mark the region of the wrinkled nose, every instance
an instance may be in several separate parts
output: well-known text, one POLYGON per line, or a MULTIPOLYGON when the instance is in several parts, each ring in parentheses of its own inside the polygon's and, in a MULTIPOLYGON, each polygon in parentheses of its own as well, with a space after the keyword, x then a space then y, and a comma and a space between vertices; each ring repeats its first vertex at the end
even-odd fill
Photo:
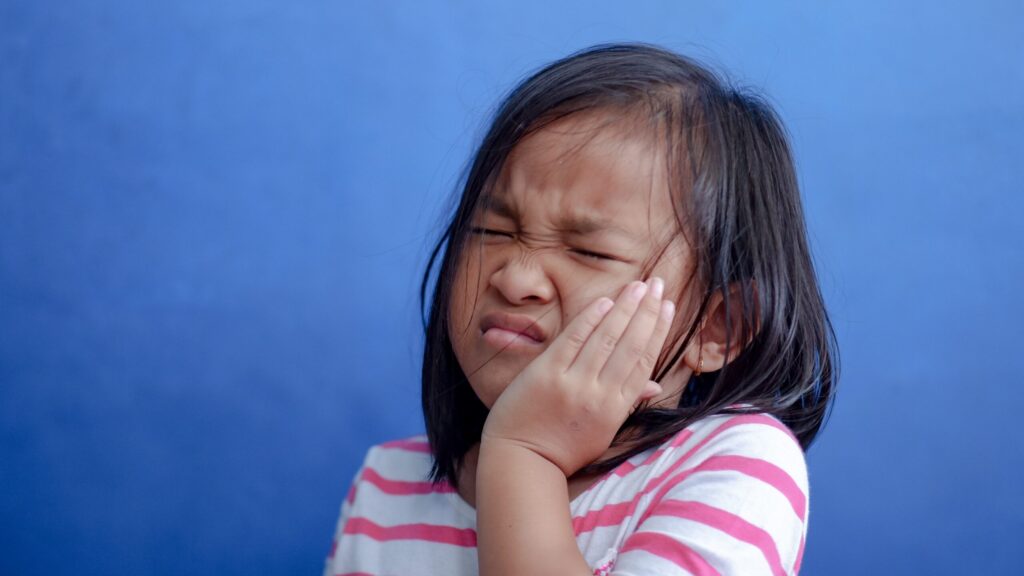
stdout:
POLYGON ((550 278, 544 269, 536 262, 524 257, 512 259, 494 272, 490 278, 491 285, 510 303, 515 305, 542 304, 550 302, 555 295, 555 288, 550 278))

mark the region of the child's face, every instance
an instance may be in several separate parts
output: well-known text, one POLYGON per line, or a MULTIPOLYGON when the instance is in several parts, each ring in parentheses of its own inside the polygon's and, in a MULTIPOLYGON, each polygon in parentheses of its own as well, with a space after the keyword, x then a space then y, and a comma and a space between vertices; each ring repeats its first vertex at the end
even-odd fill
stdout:
MULTIPOLYGON (((678 228, 662 152, 648 132, 629 123, 602 125, 600 116, 577 114, 556 122, 522 140, 511 153, 491 196, 473 222, 477 230, 469 238, 454 282, 450 311, 450 335, 456 357, 475 392, 488 409, 519 372, 549 345, 580 311, 600 296, 615 298, 629 281, 646 278, 645 269, 665 280, 667 298, 680 294, 691 265, 690 251, 678 228)), ((680 388, 662 381, 666 397, 680 388)))

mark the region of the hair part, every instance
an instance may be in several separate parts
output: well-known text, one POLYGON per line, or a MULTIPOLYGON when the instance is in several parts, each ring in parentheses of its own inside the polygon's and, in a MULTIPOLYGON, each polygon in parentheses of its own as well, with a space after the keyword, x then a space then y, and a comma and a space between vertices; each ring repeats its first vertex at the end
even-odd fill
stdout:
POLYGON ((750 92, 733 89, 696 61, 648 44, 610 44, 591 47, 546 66, 516 86, 501 103, 464 176, 461 196, 429 258, 420 289, 426 337, 422 373, 422 404, 429 443, 434 459, 431 480, 456 485, 465 454, 479 441, 488 410, 474 392, 456 359, 448 331, 452 287, 474 216, 503 169, 509 154, 523 138, 564 117, 589 111, 618 112, 631 119, 648 119, 652 133, 663 139, 677 221, 696 257, 688 286, 696 286, 692 320, 654 369, 658 381, 678 366, 716 294, 722 295, 726 345, 743 342, 742 351, 720 370, 691 377, 674 408, 641 407, 628 417, 612 445, 628 445, 617 456, 588 465, 581 473, 607 472, 633 455, 660 444, 700 418, 721 413, 756 412, 772 414, 789 427, 805 450, 811 445, 826 420, 838 380, 838 348, 816 277, 807 241, 794 162, 783 124, 767 102, 750 92), (434 269, 438 274, 428 299, 434 269))

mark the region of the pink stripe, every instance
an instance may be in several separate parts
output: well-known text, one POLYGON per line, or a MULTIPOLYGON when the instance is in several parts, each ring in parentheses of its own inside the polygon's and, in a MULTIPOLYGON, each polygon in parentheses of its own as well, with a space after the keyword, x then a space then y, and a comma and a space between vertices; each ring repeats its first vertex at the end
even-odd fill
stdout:
POLYGON ((379 445, 381 448, 402 450, 421 453, 430 453, 430 448, 429 443, 425 440, 415 437, 416 438, 411 438, 389 441, 379 445))
POLYGON ((695 576, 720 576, 719 572, 712 567, 707 561, 696 552, 681 542, 665 535, 653 532, 637 532, 628 538, 619 555, 636 550, 642 550, 665 559, 686 570, 695 576))
POLYGON ((437 493, 449 493, 454 491, 450 484, 445 483, 436 485, 430 482, 422 481, 403 481, 388 479, 383 477, 371 468, 365 467, 362 475, 361 480, 367 482, 387 494, 396 495, 413 495, 437 493))
POLYGON ((776 576, 786 576, 781 561, 775 541, 767 531, 750 523, 743 518, 730 512, 695 501, 665 500, 658 508, 654 515, 659 516, 670 516, 698 522, 726 533, 737 539, 757 547, 761 552, 776 576))
POLYGON ((338 544, 338 542, 335 538, 332 542, 328 556, 328 560, 329 559, 333 558, 337 550, 338 544))
POLYGON ((425 441, 416 439, 404 439, 391 441, 378 445, 382 448, 389 449, 398 449, 413 452, 426 453, 430 453, 429 443, 425 441))
POLYGON ((344 501, 350 505, 354 502, 356 494, 356 488, 358 483, 358 479, 356 482, 351 485, 344 501))
POLYGON ((788 499, 797 517, 803 522, 805 518, 806 506, 806 497, 804 493, 790 475, 781 468, 765 460, 735 455, 723 455, 709 458, 696 467, 703 471, 735 471, 760 480, 772 486, 788 499))
MULTIPOLYGON (((648 514, 668 491, 698 469, 699 466, 675 477, 671 477, 678 469, 688 462, 693 455, 720 434, 731 428, 742 425, 766 425, 786 431, 789 436, 795 440, 788 428, 776 419, 762 414, 732 416, 695 445, 661 474, 650 481, 631 501, 608 505, 597 510, 588 511, 584 516, 573 518, 573 525, 576 536, 602 526, 618 525, 626 518, 634 514, 641 498, 657 489, 657 494, 648 510, 648 514)), ((681 445, 693 435, 681 433, 670 444, 674 446, 681 445)), ((646 516, 637 524, 642 524, 646 516)))
POLYGON ((625 518, 631 515, 635 508, 636 500, 633 500, 624 502, 606 505, 599 509, 591 511, 583 516, 573 517, 572 524, 574 532, 577 536, 603 526, 620 525, 625 518))
POLYGON ((382 526, 364 518, 353 518, 345 525, 344 534, 361 535, 383 542, 398 540, 413 540, 447 544, 465 547, 477 547, 477 536, 474 529, 460 529, 449 526, 419 523, 390 526, 382 526))

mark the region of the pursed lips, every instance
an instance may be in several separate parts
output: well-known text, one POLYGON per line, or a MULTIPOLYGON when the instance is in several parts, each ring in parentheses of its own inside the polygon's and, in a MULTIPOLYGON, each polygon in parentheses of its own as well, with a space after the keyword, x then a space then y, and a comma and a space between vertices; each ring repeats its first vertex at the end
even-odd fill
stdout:
POLYGON ((484 316, 481 321, 481 333, 486 335, 488 331, 495 329, 515 334, 521 336, 535 344, 540 344, 547 340, 547 333, 537 324, 537 320, 525 315, 500 312, 493 312, 484 316))

